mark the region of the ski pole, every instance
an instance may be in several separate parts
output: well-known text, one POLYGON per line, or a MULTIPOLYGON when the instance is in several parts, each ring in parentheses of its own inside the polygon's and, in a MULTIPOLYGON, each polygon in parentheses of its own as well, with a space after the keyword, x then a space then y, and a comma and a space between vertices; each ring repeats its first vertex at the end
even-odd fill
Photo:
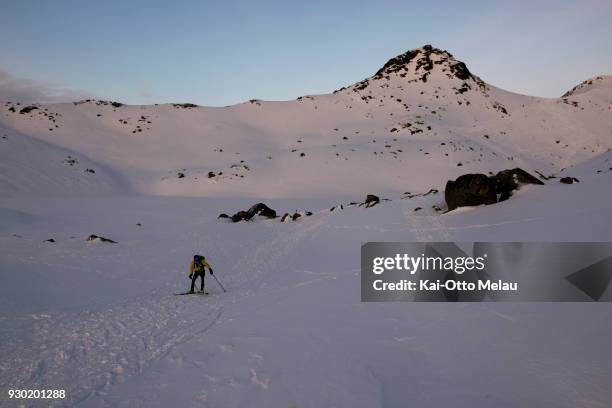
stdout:
POLYGON ((212 275, 213 277, 225 293, 226 292, 227 292, 226 290, 221 283, 213 273, 212 275))

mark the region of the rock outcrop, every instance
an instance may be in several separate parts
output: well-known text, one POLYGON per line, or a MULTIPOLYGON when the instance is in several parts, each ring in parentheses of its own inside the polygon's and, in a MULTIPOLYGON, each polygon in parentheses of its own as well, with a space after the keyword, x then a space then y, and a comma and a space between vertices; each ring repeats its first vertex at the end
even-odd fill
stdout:
POLYGON ((108 243, 113 243, 113 244, 117 243, 116 241, 100 236, 93 234, 91 234, 87 239, 87 241, 99 242, 108 243))
POLYGON ((278 218, 277 217, 276 211, 270 208, 263 203, 257 203, 245 211, 239 211, 232 216, 228 216, 227 214, 223 213, 218 216, 218 218, 229 218, 233 222, 248 221, 257 215, 270 219, 278 218))
POLYGON ((506 200, 511 197, 513 191, 517 189, 524 184, 532 184, 543 185, 544 183, 527 172, 519 168, 500 171, 495 176, 488 176, 484 174, 465 174, 453 181, 449 180, 446 185, 445 190, 445 200, 450 211, 463 206, 489 205, 506 200))

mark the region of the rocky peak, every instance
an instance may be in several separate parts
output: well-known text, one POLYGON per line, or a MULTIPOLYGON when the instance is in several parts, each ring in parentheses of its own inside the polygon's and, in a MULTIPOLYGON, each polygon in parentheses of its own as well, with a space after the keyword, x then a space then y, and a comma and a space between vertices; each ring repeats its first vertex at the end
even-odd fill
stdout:
POLYGON ((353 91, 359 91, 368 87, 370 81, 385 80, 390 80, 393 78, 398 78, 409 83, 421 82, 426 83, 431 75, 435 73, 439 76, 453 80, 457 80, 462 81, 466 89, 471 89, 468 82, 474 82, 483 92, 486 88, 486 84, 478 77, 472 74, 463 62, 455 59, 452 54, 445 50, 438 49, 428 44, 420 48, 408 51, 393 58, 388 61, 371 77, 352 86, 353 91))

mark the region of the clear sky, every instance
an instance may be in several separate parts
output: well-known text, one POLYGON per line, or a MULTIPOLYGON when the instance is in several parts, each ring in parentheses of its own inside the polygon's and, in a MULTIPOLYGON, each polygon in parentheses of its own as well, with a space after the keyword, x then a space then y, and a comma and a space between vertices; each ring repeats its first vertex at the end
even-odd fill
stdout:
POLYGON ((0 99, 25 99, 68 100, 87 95, 131 103, 193 102, 203 105, 226 105, 250 99, 285 100, 306 94, 325 93, 370 76, 392 56, 428 43, 447 50, 466 63, 472 72, 494 85, 516 92, 542 96, 558 96, 583 80, 598 74, 612 74, 612 1, 415 1, 194 1, 111 1, 15 0, 2 2, 0 16, 0 99))

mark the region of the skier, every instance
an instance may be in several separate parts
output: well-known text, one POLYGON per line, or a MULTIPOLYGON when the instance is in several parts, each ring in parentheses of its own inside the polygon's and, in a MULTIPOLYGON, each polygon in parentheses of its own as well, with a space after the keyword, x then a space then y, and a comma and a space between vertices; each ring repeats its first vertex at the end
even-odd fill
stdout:
POLYGON ((205 268, 208 268, 211 275, 213 275, 213 271, 209 264, 206 261, 204 256, 198 255, 196 254, 190 264, 189 271, 189 277, 192 281, 191 282, 191 288, 189 293, 194 293, 195 283, 198 276, 202 277, 201 278, 201 292, 208 294, 207 292, 204 292, 205 284, 205 268))

